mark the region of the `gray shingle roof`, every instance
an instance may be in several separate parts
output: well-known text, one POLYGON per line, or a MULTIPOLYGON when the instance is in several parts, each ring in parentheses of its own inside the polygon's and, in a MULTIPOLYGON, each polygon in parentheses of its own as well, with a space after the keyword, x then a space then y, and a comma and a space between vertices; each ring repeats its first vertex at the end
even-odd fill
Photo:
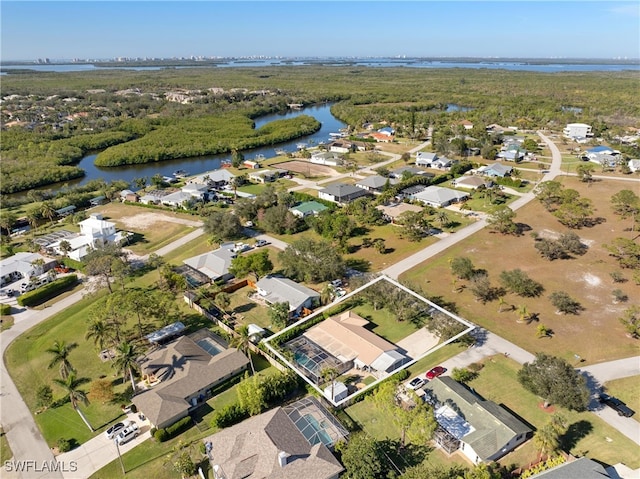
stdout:
POLYGON ((325 194, 330 195, 338 199, 346 197, 355 196, 363 196, 367 194, 367 192, 355 186, 355 185, 339 183, 340 184, 334 184, 327 187, 319 191, 325 194))
POLYGON ((183 260, 183 263, 204 274, 211 279, 214 280, 229 273, 229 268, 233 259, 237 256, 228 248, 220 248, 220 249, 183 260))
POLYGON ((290 311, 295 311, 300 307, 310 298, 320 297, 319 293, 303 285, 297 283, 288 278, 273 276, 267 276, 260 279, 256 284, 257 288, 267 292, 267 295, 263 297, 270 303, 281 303, 288 302, 290 307, 290 311))
POLYGON ((533 479, 571 479, 575 478, 584 479, 606 479, 611 477, 606 471, 604 467, 598 463, 586 457, 582 457, 571 462, 567 462, 561 465, 530 477, 533 479))
POLYGON ((449 377, 445 376, 434 379, 428 382, 424 389, 429 397, 440 405, 451 404, 460 418, 467 422, 471 426, 460 439, 471 447, 483 461, 499 453, 506 444, 516 436, 531 432, 530 428, 498 405, 492 402, 481 398, 470 391, 466 387, 449 377))

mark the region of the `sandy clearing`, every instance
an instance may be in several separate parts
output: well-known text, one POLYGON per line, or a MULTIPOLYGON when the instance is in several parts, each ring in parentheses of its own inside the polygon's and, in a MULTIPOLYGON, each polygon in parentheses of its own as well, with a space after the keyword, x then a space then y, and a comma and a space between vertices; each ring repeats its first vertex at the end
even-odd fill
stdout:
POLYGON ((151 228, 154 224, 164 222, 182 224, 188 226, 198 227, 202 226, 202 222, 183 219, 170 216, 160 213, 141 213, 133 216, 123 217, 118 220, 126 229, 141 230, 145 230, 151 228))
POLYGON ((329 166, 314 164, 307 161, 294 160, 281 163, 270 165, 275 167, 284 169, 311 177, 322 176, 338 176, 341 174, 329 166))

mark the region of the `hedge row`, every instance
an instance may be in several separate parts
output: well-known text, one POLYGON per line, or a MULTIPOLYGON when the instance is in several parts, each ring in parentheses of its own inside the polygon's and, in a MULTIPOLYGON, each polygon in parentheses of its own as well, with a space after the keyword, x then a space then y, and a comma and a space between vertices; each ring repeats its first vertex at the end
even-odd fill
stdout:
POLYGON ((73 274, 58 279, 33 291, 22 294, 18 297, 17 301, 20 306, 29 306, 27 307, 38 305, 57 295, 67 289, 71 286, 75 285, 78 281, 77 275, 73 274))
POLYGON ((63 265, 72 269, 84 272, 84 265, 82 262, 66 257, 61 260, 61 261, 63 265))
POLYGON ((181 419, 166 428, 156 429, 153 434, 154 438, 159 442, 164 442, 180 434, 188 429, 192 426, 192 420, 190 416, 181 419))

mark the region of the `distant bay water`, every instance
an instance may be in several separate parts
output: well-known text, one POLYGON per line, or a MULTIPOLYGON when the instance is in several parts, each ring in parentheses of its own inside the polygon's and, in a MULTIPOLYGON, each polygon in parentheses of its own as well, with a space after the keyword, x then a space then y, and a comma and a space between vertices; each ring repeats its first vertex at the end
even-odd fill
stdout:
POLYGON ((621 61, 617 62, 613 60, 601 63, 595 62, 560 61, 556 60, 546 62, 542 60, 529 61, 525 60, 519 61, 484 60, 480 61, 450 61, 407 59, 382 59, 322 60, 232 60, 200 65, 196 64, 186 65, 155 65, 151 66, 137 65, 129 66, 125 63, 119 64, 97 65, 90 63, 55 63, 45 64, 23 63, 0 64, 0 74, 7 74, 7 70, 32 70, 36 72, 78 72, 108 69, 135 70, 141 71, 150 70, 197 68, 265 67, 274 66, 295 66, 310 65, 378 67, 385 68, 400 67, 434 69, 462 68, 471 69, 491 69, 553 73, 554 72, 623 71, 640 71, 640 62, 621 61))

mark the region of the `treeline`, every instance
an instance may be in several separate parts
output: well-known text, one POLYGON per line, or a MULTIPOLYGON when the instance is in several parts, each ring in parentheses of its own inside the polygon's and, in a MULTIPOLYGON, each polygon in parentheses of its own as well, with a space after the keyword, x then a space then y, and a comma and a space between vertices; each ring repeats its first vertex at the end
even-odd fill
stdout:
POLYGON ((291 119, 273 121, 257 130, 253 128, 254 122, 245 115, 230 115, 189 118, 166 119, 159 123, 156 128, 141 138, 106 149, 97 156, 95 164, 104 167, 119 166, 129 164, 138 164, 182 158, 210 155, 255 148, 275 144, 313 133, 319 130, 322 125, 315 118, 304 115, 291 119))

